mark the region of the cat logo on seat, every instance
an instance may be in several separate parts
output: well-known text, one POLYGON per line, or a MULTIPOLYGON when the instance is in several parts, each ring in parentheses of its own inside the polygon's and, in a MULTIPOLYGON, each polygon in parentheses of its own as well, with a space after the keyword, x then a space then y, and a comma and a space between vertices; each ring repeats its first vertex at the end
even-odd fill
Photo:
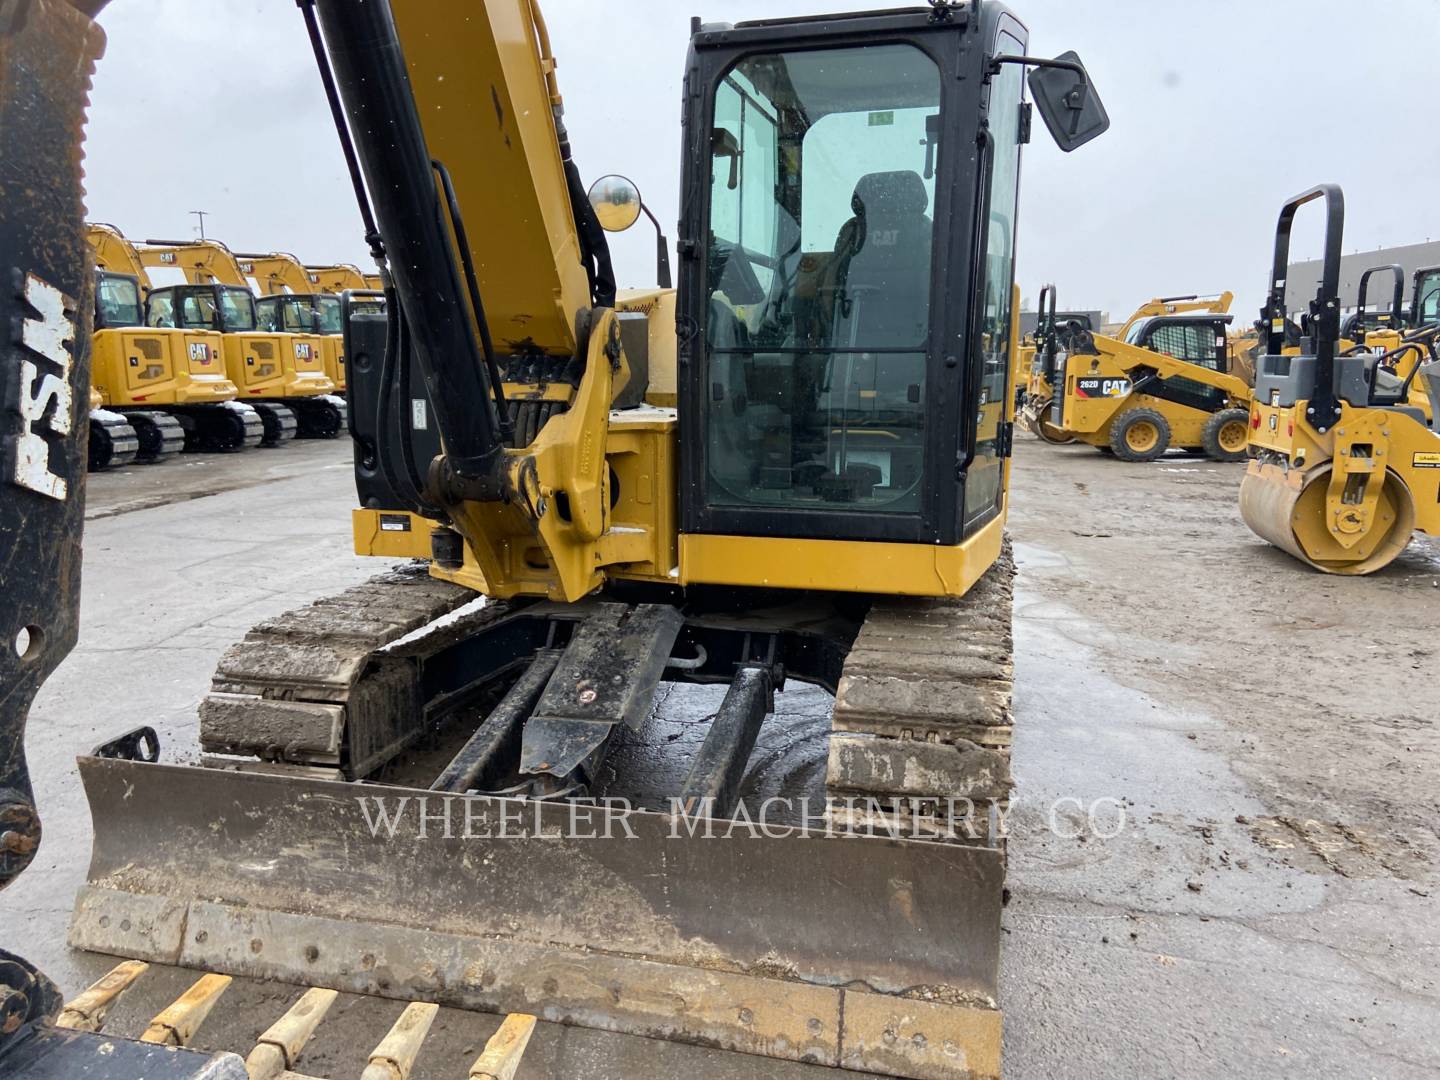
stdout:
POLYGON ((306 342, 296 342, 294 346, 295 358, 301 360, 309 360, 311 357, 311 345, 306 342))
POLYGON ((1132 384, 1130 380, 1121 378, 1104 378, 1092 377, 1076 379, 1076 396, 1082 398, 1118 398, 1127 396, 1131 393, 1132 384))

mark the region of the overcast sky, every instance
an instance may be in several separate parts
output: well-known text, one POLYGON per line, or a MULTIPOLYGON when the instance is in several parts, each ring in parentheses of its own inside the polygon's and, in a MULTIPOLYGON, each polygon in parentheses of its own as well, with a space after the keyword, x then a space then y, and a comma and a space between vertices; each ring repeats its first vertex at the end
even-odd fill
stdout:
MULTIPOLYGON (((1205 4, 1149 0, 1015 0, 1013 6, 1031 29, 1031 53, 1048 56, 1077 49, 1110 111, 1110 132, 1069 156, 1058 152, 1038 122, 1022 171, 1018 280, 1027 299, 1054 280, 1062 308, 1099 308, 1118 317, 1152 295, 1234 290, 1242 321, 1251 320, 1264 291, 1275 214, 1284 198, 1323 180, 1342 183, 1347 201, 1345 252, 1439 238, 1440 125, 1424 81, 1440 54, 1440 0, 1211 0, 1205 4)), ((89 216, 116 224, 132 238, 194 236, 193 208, 207 210, 206 231, 238 250, 290 250, 308 262, 349 261, 369 268, 358 217, 299 12, 292 0, 113 0, 101 19, 110 39, 93 90, 86 160, 89 216)), ((680 79, 691 13, 724 21, 844 9, 833 0, 622 0, 541 0, 552 34, 575 154, 586 181, 610 171, 631 175, 673 239, 678 200, 680 79)), ((613 242, 621 284, 653 284, 653 240, 644 221, 613 242)), ((1297 259, 1319 253, 1318 214, 1301 215, 1293 249, 1297 259)), ((856 0, 855 9, 903 5, 856 0)))

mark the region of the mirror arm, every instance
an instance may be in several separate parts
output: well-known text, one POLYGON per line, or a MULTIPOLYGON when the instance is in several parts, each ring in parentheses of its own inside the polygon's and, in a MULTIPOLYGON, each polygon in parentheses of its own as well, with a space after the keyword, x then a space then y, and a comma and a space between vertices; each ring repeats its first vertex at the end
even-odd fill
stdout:
POLYGON ((1066 104, 1071 110, 1078 112, 1083 108, 1089 89, 1088 77, 1084 68, 1079 62, 1009 54, 994 56, 989 63, 986 75, 986 81, 998 73, 1002 65, 1008 63, 1031 67, 1058 68, 1072 71, 1079 77, 1079 85, 1071 93, 1066 95, 1066 104))
POLYGON ((662 288, 668 289, 673 287, 668 246, 668 241, 658 220, 648 206, 642 199, 640 206, 642 211, 651 222, 656 230, 657 242, 657 273, 658 285, 662 288))

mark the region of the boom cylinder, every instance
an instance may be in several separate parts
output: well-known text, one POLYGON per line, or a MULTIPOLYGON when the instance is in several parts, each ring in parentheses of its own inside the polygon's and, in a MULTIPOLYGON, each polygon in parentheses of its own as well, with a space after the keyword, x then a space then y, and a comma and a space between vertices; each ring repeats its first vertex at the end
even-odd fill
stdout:
POLYGON ((393 16, 388 1, 355 4, 347 0, 318 0, 317 7, 338 89, 368 188, 374 194, 375 217, 416 357, 426 383, 449 469, 462 480, 479 480, 495 475, 503 455, 501 424, 493 400, 422 128, 418 117, 393 16))

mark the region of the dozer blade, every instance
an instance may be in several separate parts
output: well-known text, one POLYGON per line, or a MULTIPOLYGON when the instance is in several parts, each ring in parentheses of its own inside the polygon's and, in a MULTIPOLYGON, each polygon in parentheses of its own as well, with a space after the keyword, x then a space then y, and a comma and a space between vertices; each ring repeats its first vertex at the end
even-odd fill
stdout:
POLYGON ((87 757, 79 762, 96 832, 88 883, 77 899, 71 945, 132 958, 492 1012, 520 1012, 555 1021, 908 1077, 984 1077, 999 1073, 1000 1015, 996 1008, 1003 859, 992 849, 784 828, 742 824, 564 802, 528 802, 268 774, 87 757))

